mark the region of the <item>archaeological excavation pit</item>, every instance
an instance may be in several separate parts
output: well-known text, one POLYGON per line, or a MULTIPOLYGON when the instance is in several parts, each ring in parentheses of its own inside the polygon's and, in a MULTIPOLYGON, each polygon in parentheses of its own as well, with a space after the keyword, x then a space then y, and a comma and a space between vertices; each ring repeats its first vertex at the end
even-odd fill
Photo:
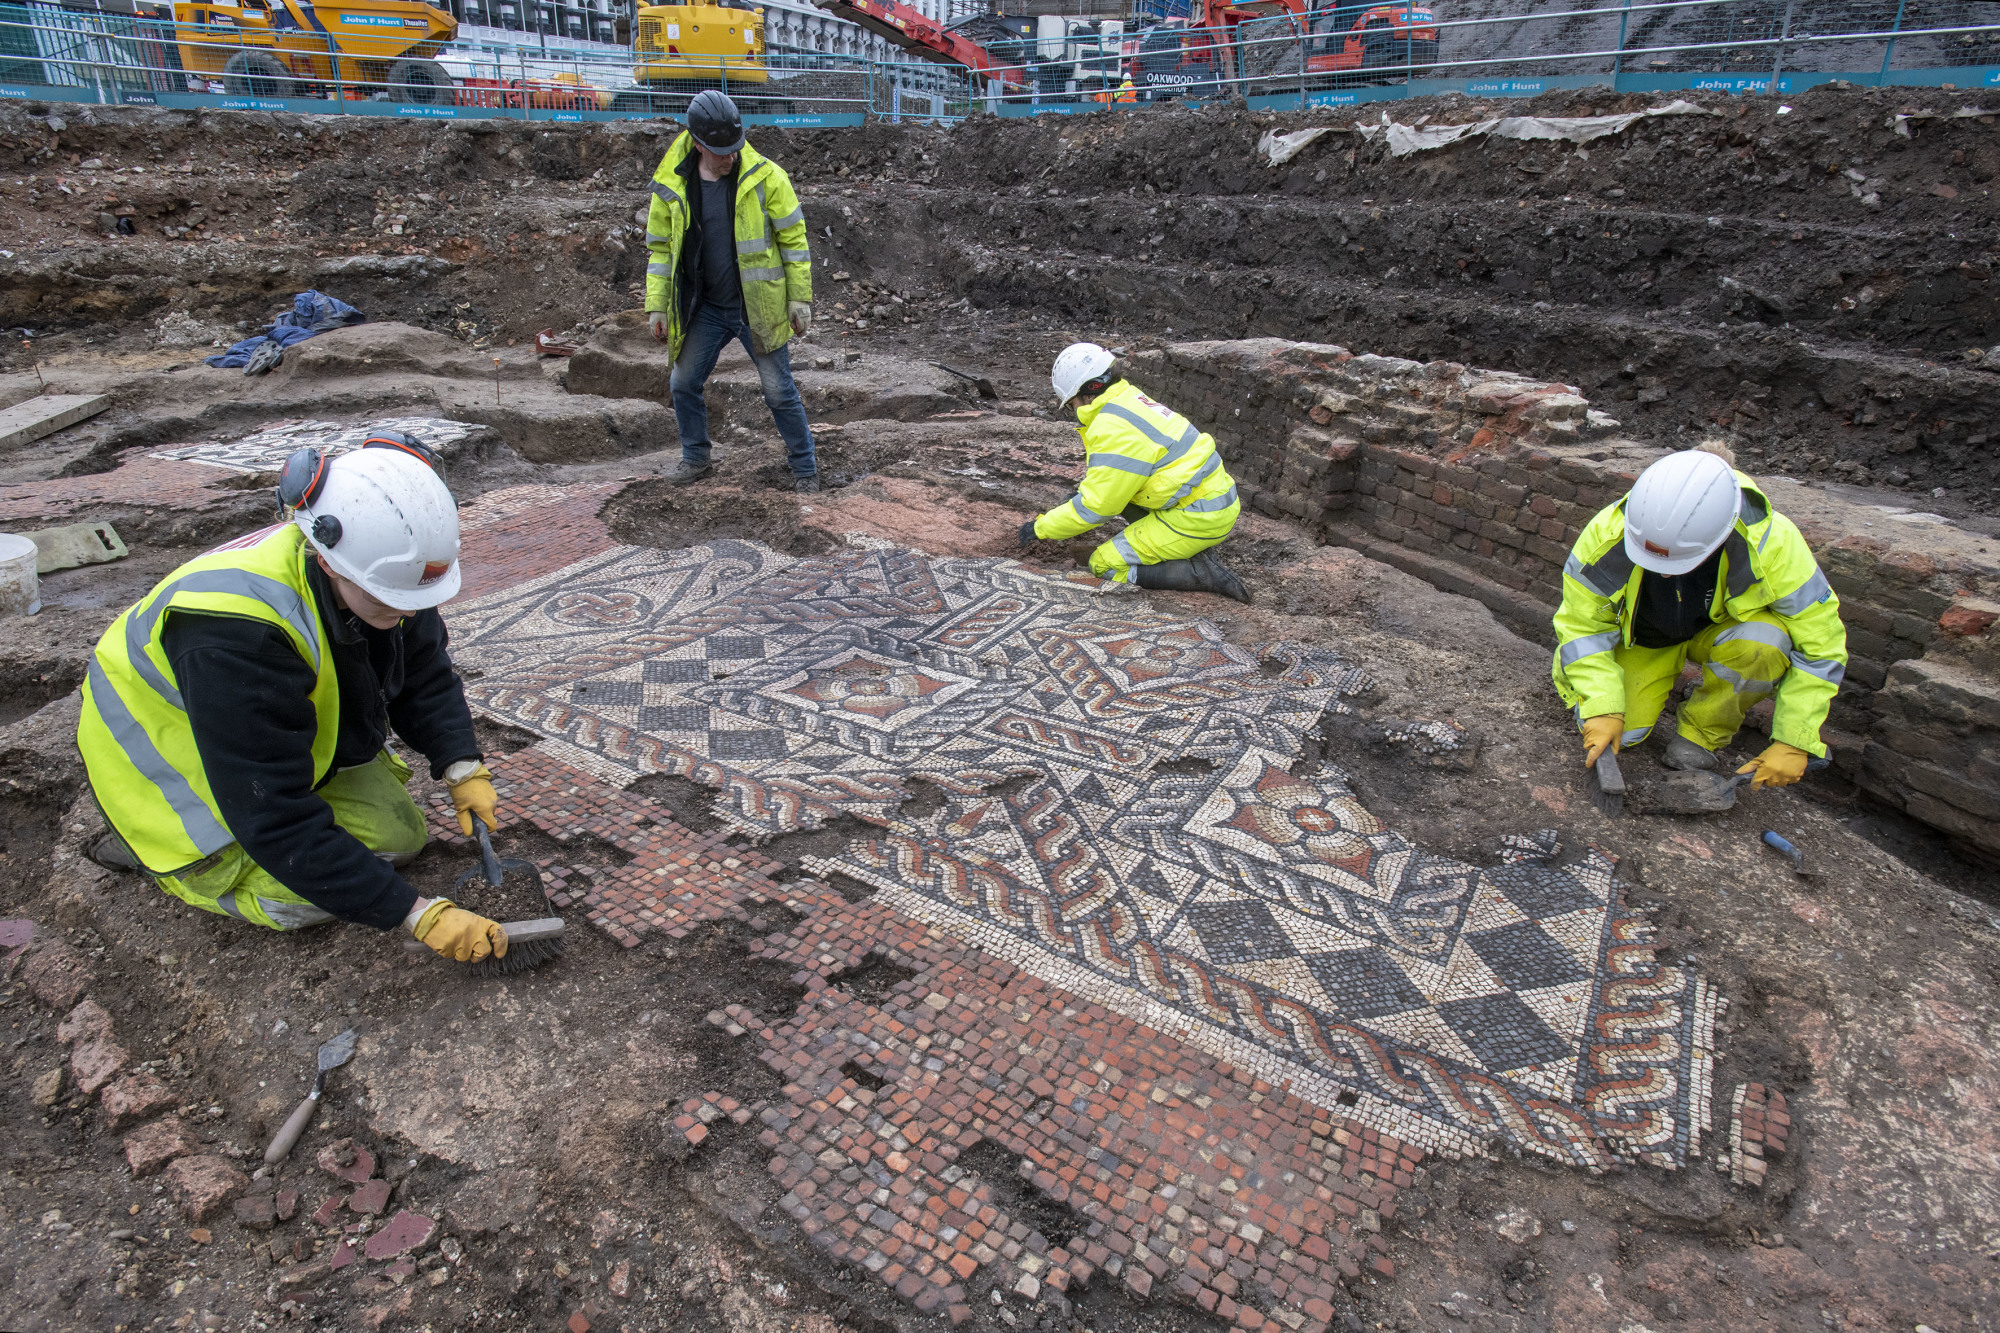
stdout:
MULTIPOLYGON (((1993 1081, 2000 541, 1992 124, 1976 93, 1820 88, 1786 103, 1708 94, 1588 147, 1496 138, 1398 159, 1341 114, 1160 107, 1125 116, 752 132, 794 178, 810 226, 817 326, 792 349, 825 485, 796 493, 751 361, 732 347, 708 386, 717 473, 683 487, 667 364, 641 316, 646 184, 670 137, 662 122, 420 124, 258 113, 204 113, 98 107, 57 131, 59 152, 91 159, 156 224, 207 194, 239 202, 240 236, 118 235, 10 175, 0 322, 33 331, 0 355, 10 405, 52 392, 109 398, 88 420, 0 450, 0 531, 110 522, 130 556, 43 574, 39 615, 0 622, 0 991, 12 1016, 0 1322, 29 1328, 482 1327, 1123 1330, 1982 1326, 2000 1214, 1980 1107, 1993 1081), (258 935, 82 857, 103 826, 76 753, 77 687, 104 627, 182 561, 269 524, 278 469, 303 444, 340 454, 385 427, 425 438, 458 500, 464 582, 444 621, 506 820, 498 850, 536 862, 569 950, 548 968, 487 980, 360 926, 258 935), (1656 458, 1701 442, 1725 450, 1802 533, 1840 604, 1849 662, 1823 731, 1831 766, 1698 819, 1645 813, 1659 742, 1629 752, 1627 810, 1599 811, 1548 668, 1565 561, 1582 528, 1656 458), (1085 338, 1117 350, 1125 376, 1215 438, 1245 505, 1225 553, 1255 601, 1113 586, 1088 572, 1098 534, 1022 549, 1016 530, 1076 490, 1083 448, 1047 398, 1051 358, 1085 338), (267 377, 205 368, 200 357, 312 287, 369 315, 299 344, 267 377), (260 1151, 309 1086, 315 1049, 348 1025, 363 1035, 297 1152, 265 1173, 260 1151), (1265 134, 1333 130, 1274 168, 1265 134), (1769 829, 1803 849, 1808 878, 1759 840, 1769 829), (578 343, 567 360, 533 354, 544 327, 578 343), (389 207, 415 221, 392 239, 363 217, 389 207), (1849 166, 1883 182, 1873 206, 1846 188, 1849 166)), ((443 788, 419 774, 431 844, 410 872, 431 892, 477 864, 443 788)), ((1639 110, 1668 100, 1579 88, 1507 106, 1550 117, 1639 110)), ((3 105, 0 151, 49 141, 48 110, 3 105)), ((1396 103, 1399 119, 1467 120, 1492 105, 1459 96, 1396 103)), ((1733 768, 1767 744, 1768 706, 1723 756, 1733 768)))

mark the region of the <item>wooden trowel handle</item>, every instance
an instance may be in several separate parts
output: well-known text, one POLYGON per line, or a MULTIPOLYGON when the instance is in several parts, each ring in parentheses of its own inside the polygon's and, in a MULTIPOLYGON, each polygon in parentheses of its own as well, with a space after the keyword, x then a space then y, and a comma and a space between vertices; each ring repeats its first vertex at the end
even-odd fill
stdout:
POLYGON ((285 1158, 296 1144, 315 1115, 321 1094, 316 1090, 303 1100, 280 1129, 266 1150, 264 1161, 266 1165, 273 1165, 285 1158))

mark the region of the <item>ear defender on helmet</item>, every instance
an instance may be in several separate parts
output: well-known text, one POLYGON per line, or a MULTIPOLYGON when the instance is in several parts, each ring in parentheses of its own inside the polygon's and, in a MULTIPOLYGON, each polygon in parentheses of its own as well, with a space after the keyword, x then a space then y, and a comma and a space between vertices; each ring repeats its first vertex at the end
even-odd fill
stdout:
POLYGON ((276 492, 276 498, 282 514, 287 517, 296 509, 310 506, 324 489, 328 460, 318 449, 307 446, 296 450, 287 457, 282 467, 276 492))
POLYGON ((417 458, 435 471, 441 472, 440 460, 436 452, 416 436, 408 432, 393 430, 376 431, 363 441, 362 448, 390 448, 399 450, 417 458))

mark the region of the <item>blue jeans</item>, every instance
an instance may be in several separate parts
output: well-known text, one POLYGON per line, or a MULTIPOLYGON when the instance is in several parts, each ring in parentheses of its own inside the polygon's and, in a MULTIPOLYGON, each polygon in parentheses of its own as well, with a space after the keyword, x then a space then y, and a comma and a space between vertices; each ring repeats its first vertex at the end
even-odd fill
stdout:
POLYGON ((725 314, 704 303, 696 308, 686 332, 683 348, 670 376, 671 395, 681 439, 683 463, 701 467, 711 463, 711 445, 703 387, 725 345, 735 337, 756 365, 765 402, 786 445, 789 465, 796 479, 817 477, 817 463, 806 412, 791 373, 788 344, 760 357, 754 350, 751 334, 740 308, 725 314))

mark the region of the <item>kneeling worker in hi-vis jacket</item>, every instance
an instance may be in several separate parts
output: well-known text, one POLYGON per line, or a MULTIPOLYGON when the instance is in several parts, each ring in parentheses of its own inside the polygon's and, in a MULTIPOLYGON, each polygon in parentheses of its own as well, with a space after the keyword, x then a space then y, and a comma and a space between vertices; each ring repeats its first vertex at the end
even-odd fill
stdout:
POLYGON ((1736 771, 1753 775, 1752 786, 1789 785, 1826 760, 1820 732, 1843 677, 1848 651, 1837 598, 1796 525, 1776 511, 1752 479, 1712 452, 1691 450, 1668 455, 1645 469, 1627 496, 1602 511, 1582 530, 1564 569, 1562 602, 1553 620, 1558 642, 1553 665, 1554 682, 1582 730, 1588 767, 1605 751, 1635 746, 1647 738, 1687 661, 1702 667, 1701 681, 1678 711, 1676 732, 1661 757, 1666 767, 1711 770, 1755 703, 1776 694, 1770 745, 1736 771))
POLYGON ((383 746, 391 726, 447 786, 468 836, 473 813, 494 826, 496 798, 436 608, 460 589, 458 517, 454 501, 422 442, 399 432, 381 432, 358 449, 330 461, 308 448, 287 459, 277 494, 287 521, 223 545, 181 566, 112 623, 93 652, 77 736, 93 793, 112 830, 89 853, 102 865, 147 872, 162 890, 196 907, 280 931, 345 920, 387 929, 403 926, 439 953, 463 962, 505 954, 508 939, 498 924, 438 898, 423 898, 397 873, 428 841, 424 818, 405 787, 412 770, 383 746))
POLYGON ((1132 522, 1095 549, 1089 565, 1094 575, 1151 589, 1212 592, 1249 603, 1251 594, 1211 550, 1229 536, 1241 511, 1235 483, 1224 468, 1213 438, 1113 373, 1114 354, 1097 344, 1079 343, 1066 348, 1053 363, 1052 382, 1060 406, 1074 405, 1087 453, 1085 474, 1073 498, 1020 527, 1021 546, 1037 539, 1059 540, 1076 536, 1120 515, 1132 522))

